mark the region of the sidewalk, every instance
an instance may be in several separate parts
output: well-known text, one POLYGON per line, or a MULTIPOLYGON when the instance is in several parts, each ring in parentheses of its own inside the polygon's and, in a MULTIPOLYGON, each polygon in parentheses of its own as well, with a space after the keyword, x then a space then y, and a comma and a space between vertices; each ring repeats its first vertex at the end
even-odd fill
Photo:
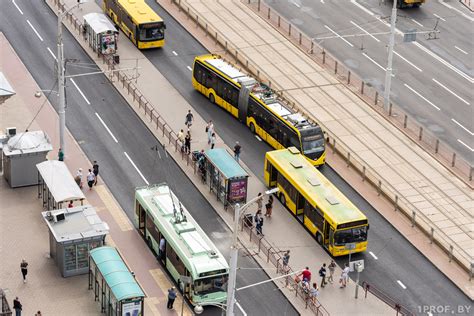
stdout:
MULTIPOLYGON (((45 315, 100 315, 100 304, 94 301, 93 292, 87 289, 87 275, 65 278, 61 276, 53 260, 47 257, 49 250, 49 239, 48 230, 41 218, 41 201, 37 199, 37 187, 10 189, 2 177, 0 181, 0 287, 8 289, 7 296, 10 304, 17 295, 24 306, 23 312, 28 315, 33 315, 38 309, 45 315), (23 284, 18 266, 23 257, 29 262, 28 282, 23 284)), ((108 245, 117 247, 131 270, 135 272, 137 278, 146 295, 145 302, 145 314, 150 315, 176 315, 177 311, 166 310, 167 290, 173 285, 123 211, 98 176, 99 184, 91 191, 84 189, 86 203, 96 208, 101 219, 107 222, 110 228, 110 233, 106 241, 108 245)), ((0 106, 0 131, 9 126, 16 126, 19 132, 25 129, 45 100, 45 97, 37 98, 33 95, 39 88, 1 32, 0 35, 0 50, 2 58, 0 68, 17 93, 0 106)), ((53 146, 58 144, 58 117, 54 109, 48 102, 28 130, 43 130, 50 136, 53 146)), ((71 135, 67 132, 66 143, 70 157, 66 163, 72 174, 80 167, 87 168, 91 164, 71 135)), ((48 158, 56 160, 58 148, 54 147, 48 158)), ((181 297, 177 297, 175 306, 181 306, 181 297)), ((185 315, 193 314, 186 305, 185 315)))
MULTIPOLYGON (((215 196, 210 194, 207 186, 202 184, 200 179, 193 171, 192 164, 188 165, 182 158, 179 152, 175 152, 173 142, 169 146, 168 132, 162 132, 161 128, 157 129, 158 121, 149 118, 159 115, 167 124, 164 130, 176 132, 183 128, 183 118, 191 107, 165 78, 156 69, 130 41, 123 39, 120 43, 120 53, 121 59, 120 68, 136 67, 135 61, 139 59, 140 74, 137 83, 133 82, 146 100, 153 100, 153 104, 143 105, 134 99, 143 99, 134 92, 128 92, 128 84, 123 89, 123 83, 114 76, 113 84, 117 87, 118 91, 127 99, 137 113, 161 143, 166 145, 171 155, 220 215, 229 225, 232 221, 232 214, 223 210, 223 205, 217 202, 215 196), (144 111, 137 107, 137 103, 142 107, 153 106, 153 111, 148 110, 144 111), (173 107, 168 106, 173 103, 173 107)), ((274 214, 271 220, 267 220, 265 228, 266 237, 273 244, 275 249, 291 249, 292 255, 291 265, 298 270, 308 265, 316 276, 319 266, 323 262, 330 262, 330 258, 326 253, 300 225, 280 203, 275 203, 274 214), (293 231, 294 235, 291 244, 281 231, 293 231)), ((320 301, 330 314, 339 315, 350 313, 354 315, 381 314, 394 313, 392 309, 377 299, 370 295, 365 299, 354 300, 355 285, 351 281, 347 289, 341 291, 336 283, 323 290, 320 296, 320 301), (339 304, 342 300, 346 304, 339 304)), ((194 121, 191 129, 193 141, 192 146, 193 150, 208 148, 205 126, 206 122, 194 112, 194 121)), ((242 165, 250 175, 248 185, 249 199, 258 192, 262 192, 267 189, 251 171, 243 163, 242 165)), ((281 289, 297 309, 304 315, 310 315, 309 310, 305 309, 304 303, 289 289, 281 289)), ((100 8, 94 3, 87 3, 78 11, 72 11, 79 16, 92 12, 100 12, 100 8)), ((107 65, 103 64, 102 59, 96 56, 83 40, 78 41, 103 70, 108 70, 107 65)), ((259 256, 254 256, 271 277, 276 275, 274 267, 268 265, 265 258, 259 256)), ((256 246, 252 243, 247 242, 248 236, 244 233, 239 233, 241 241, 250 252, 256 252, 256 246)), ((215 146, 230 150, 219 137, 215 146)), ((66 25, 78 39, 78 33, 67 22, 66 25)), ((73 5, 74 0, 66 0, 67 6, 73 5)), ((340 275, 340 269, 335 275, 340 275)), ((277 285, 282 286, 278 280, 277 285)))

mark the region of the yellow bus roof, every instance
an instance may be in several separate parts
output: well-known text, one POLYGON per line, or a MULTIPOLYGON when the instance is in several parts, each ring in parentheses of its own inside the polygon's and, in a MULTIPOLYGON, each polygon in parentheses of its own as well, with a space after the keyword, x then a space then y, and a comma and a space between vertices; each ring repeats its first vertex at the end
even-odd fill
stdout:
POLYGON ((365 215, 344 195, 319 171, 294 147, 271 151, 266 153, 266 158, 289 180, 291 180, 292 184, 306 199, 311 205, 316 206, 323 211, 337 225, 350 222, 367 219, 365 215))
POLYGON ((140 24, 158 22, 163 22, 162 18, 150 7, 146 4, 144 0, 118 0, 118 3, 125 9, 136 24, 140 24))

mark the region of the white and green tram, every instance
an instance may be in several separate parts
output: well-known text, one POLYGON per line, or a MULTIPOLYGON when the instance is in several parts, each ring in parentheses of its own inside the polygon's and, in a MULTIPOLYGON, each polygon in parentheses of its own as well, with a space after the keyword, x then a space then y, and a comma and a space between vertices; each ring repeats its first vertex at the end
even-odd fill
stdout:
POLYGON ((193 305, 206 305, 226 302, 227 296, 227 283, 229 268, 226 260, 213 243, 181 203, 177 197, 170 189, 166 183, 136 188, 135 195, 135 225, 142 236, 161 261, 174 279, 179 285, 185 295, 193 305), (191 277, 192 282, 185 285, 180 281, 181 276, 191 277), (164 237, 164 244, 162 241, 162 251, 160 251, 160 241, 164 237))

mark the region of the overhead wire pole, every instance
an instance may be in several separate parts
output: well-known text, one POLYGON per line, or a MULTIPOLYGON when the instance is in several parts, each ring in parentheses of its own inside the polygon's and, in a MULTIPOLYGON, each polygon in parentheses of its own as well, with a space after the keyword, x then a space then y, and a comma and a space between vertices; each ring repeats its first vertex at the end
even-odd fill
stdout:
POLYGON ((64 58, 64 47, 62 39, 62 24, 63 14, 60 9, 58 9, 57 32, 57 69, 58 91, 58 99, 59 107, 58 111, 59 119, 59 123, 60 143, 59 148, 63 153, 65 158, 65 110, 65 81, 64 58))
POLYGON ((397 14, 397 0, 393 0, 393 4, 391 16, 390 34, 388 52, 388 58, 385 79, 384 102, 384 106, 387 111, 390 105, 390 99, 391 81, 392 71, 393 53, 395 37, 395 30, 397 14))

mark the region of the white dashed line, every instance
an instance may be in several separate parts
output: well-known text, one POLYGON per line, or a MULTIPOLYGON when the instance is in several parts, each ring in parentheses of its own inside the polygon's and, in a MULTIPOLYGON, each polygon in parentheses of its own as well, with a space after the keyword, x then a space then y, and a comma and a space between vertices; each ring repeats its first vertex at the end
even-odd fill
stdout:
POLYGON ((408 288, 399 280, 397 280, 397 283, 404 289, 408 288))
POLYGON ((187 66, 187 69, 191 71, 192 71, 192 68, 189 66, 187 66))
POLYGON ((294 3, 292 4, 299 8, 301 7, 301 5, 293 1, 292 3, 294 3))
POLYGON ((462 141, 463 140, 457 139, 457 141, 466 147, 472 152, 474 152, 474 149, 469 146, 462 141))
POLYGON ((433 13, 434 16, 439 19, 445 22, 446 22, 446 19, 443 18, 435 13, 433 13))
POLYGON ((467 132, 472 136, 474 136, 474 133, 465 127, 456 120, 452 118, 451 120, 456 124, 466 131, 467 132))
POLYGON ((474 22, 474 17, 472 17, 466 14, 462 11, 454 7, 442 0, 439 0, 439 4, 440 3, 445 6, 454 11, 458 12, 458 13, 466 18, 472 22, 474 22))
POLYGON ((29 25, 33 30, 37 36, 40 40, 41 41, 43 42, 43 39, 34 27, 28 19, 27 22, 29 25))
POLYGON ((401 56, 398 52, 394 51, 392 52, 399 57, 410 65, 416 69, 420 72, 422 72, 422 70, 411 62, 406 59, 405 57, 401 56))
POLYGON ((54 59, 57 60, 56 56, 55 55, 52 50, 48 47, 47 48, 48 51, 54 59))
POLYGON ((21 14, 22 16, 24 14, 17 4, 16 4, 14 0, 12 0, 12 2, 17 9, 21 14))
POLYGON ((421 27, 424 27, 422 24, 417 21, 413 19, 410 20, 415 23, 421 27))
POLYGON ((256 139, 261 142, 263 140, 257 135, 255 135, 256 139))
POLYGON ((149 183, 138 168, 125 151, 124 154, 141 177, 148 186, 149 184, 149 183))
POLYGON ((444 85, 442 84, 437 80, 433 78, 432 80, 439 85, 452 94, 456 97, 463 102, 468 105, 469 105, 471 104, 459 96, 451 90, 444 85))
POLYGON ((371 37, 378 42, 379 42, 381 41, 367 31, 357 24, 355 22, 351 21, 349 22, 358 28, 371 37))
POLYGON ((90 102, 89 101, 82 91, 71 77, 70 79, 71 81, 81 95, 84 99, 89 106, 90 104, 90 102))
POLYGON ((353 47, 353 44, 352 44, 344 38, 342 37, 337 33, 329 27, 326 25, 324 25, 326 28, 334 34, 345 42, 352 47, 353 47))
MULTIPOLYGON (((373 59, 365 53, 362 53, 363 57, 364 56, 371 61, 377 66, 385 72, 386 70, 386 68, 385 68, 378 63, 373 59)), ((395 75, 394 76, 393 72, 391 76, 394 77, 395 75)))
POLYGON ((324 0, 320 0, 321 3, 324 4, 325 4, 324 0))
POLYGON ((404 86, 411 90, 413 92, 421 98, 432 106, 439 111, 440 109, 440 108, 433 104, 433 103, 423 96, 418 92, 408 85, 406 84, 404 84, 404 86))
POLYGON ((468 51, 467 53, 466 51, 462 49, 457 46, 454 46, 456 49, 460 51, 466 55, 468 55, 468 51))
POLYGON ((177 52, 173 51, 171 52, 176 56, 178 56, 177 52))
POLYGON ((376 260, 378 260, 378 258, 373 252, 369 251, 369 254, 376 260))
POLYGON ((102 119, 97 112, 95 114, 109 134, 117 144, 118 142, 118 141, 115 136, 114 136, 109 128, 102 119))
POLYGON ((372 16, 374 16, 374 13, 368 9, 366 8, 362 5, 356 2, 356 0, 351 0, 351 3, 355 5, 368 14, 372 16))

